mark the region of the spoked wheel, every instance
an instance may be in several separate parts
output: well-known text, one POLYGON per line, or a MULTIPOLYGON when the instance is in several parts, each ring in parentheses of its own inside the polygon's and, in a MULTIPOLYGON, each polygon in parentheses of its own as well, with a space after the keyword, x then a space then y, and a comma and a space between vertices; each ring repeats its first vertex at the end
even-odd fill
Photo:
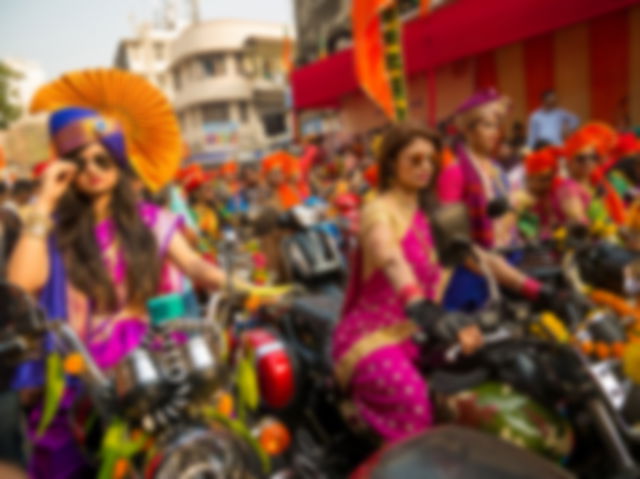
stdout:
POLYGON ((259 460, 250 448, 230 432, 222 428, 212 430, 202 429, 185 430, 162 446, 149 462, 145 472, 145 478, 150 479, 257 479, 264 477, 260 468, 259 460))

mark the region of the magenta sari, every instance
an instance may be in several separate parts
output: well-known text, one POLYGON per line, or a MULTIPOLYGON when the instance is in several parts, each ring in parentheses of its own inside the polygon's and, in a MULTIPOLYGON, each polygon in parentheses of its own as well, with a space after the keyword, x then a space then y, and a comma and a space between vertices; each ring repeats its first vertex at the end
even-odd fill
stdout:
POLYGON ((593 195, 591 191, 577 181, 571 178, 564 178, 560 183, 558 187, 558 197, 563 199, 571 197, 577 198, 582 206, 584 214, 587 215, 590 205, 593 200, 593 195))
MULTIPOLYGON (((362 417, 386 440, 396 440, 426 428, 431 424, 431 407, 426 383, 416 366, 419 351, 411 339, 416 330, 415 326, 405 317, 403 304, 384 273, 379 269, 366 279, 362 278, 361 254, 357 252, 355 261, 351 264, 353 275, 349 284, 343 317, 334 332, 332 353, 336 368, 337 377, 350 393, 362 417)), ((441 270, 435 258, 433 242, 427 218, 419 211, 401 241, 402 250, 427 298, 437 299, 441 276, 441 270)))
MULTIPOLYGON (((66 302, 67 320, 85 343, 99 366, 104 369, 112 367, 141 342, 147 329, 147 317, 128 317, 116 311, 110 315, 95 315, 90 301, 68 283, 66 289, 66 302)), ((42 411, 39 407, 31 411, 27 418, 30 440, 34 444, 30 464, 30 477, 36 479, 67 479, 79 477, 90 477, 91 472, 77 446, 66 416, 74 396, 72 391, 68 389, 58 414, 42 438, 35 435, 42 411)), ((152 204, 142 204, 139 211, 144 222, 152 231, 158 245, 158 250, 162 263, 162 274, 159 294, 181 291, 182 278, 166 259, 167 248, 173 235, 181 225, 181 220, 176 216, 152 204)), ((112 278, 121 307, 125 307, 127 295, 126 286, 126 262, 115 238, 115 225, 110 218, 96 225, 95 232, 104 263, 112 278)))

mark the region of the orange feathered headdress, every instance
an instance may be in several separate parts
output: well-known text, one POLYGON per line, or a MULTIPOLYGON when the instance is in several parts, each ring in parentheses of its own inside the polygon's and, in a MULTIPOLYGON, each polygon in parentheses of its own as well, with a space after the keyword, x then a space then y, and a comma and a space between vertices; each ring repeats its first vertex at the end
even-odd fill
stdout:
POLYGON ((174 178, 184 152, 177 120, 170 104, 162 92, 142 77, 125 71, 114 69, 91 69, 68 73, 39 89, 31 102, 31 113, 48 112, 52 113, 69 108, 84 108, 95 112, 108 122, 113 122, 123 132, 127 159, 136 172, 150 189, 157 191, 174 178))

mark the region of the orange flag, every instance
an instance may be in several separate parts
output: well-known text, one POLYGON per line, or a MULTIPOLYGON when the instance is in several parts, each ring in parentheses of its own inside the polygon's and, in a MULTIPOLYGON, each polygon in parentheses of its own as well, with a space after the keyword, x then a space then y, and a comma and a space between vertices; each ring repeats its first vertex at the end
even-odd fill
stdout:
POLYGON ((420 14, 422 15, 426 15, 429 11, 431 5, 431 0, 420 0, 420 14))
POLYGON ((356 73, 361 87, 366 93, 384 112, 390 118, 395 118, 395 110, 390 80, 386 68, 384 54, 385 49, 382 37, 380 14, 382 10, 392 5, 393 0, 353 0, 352 7, 352 19, 356 73))

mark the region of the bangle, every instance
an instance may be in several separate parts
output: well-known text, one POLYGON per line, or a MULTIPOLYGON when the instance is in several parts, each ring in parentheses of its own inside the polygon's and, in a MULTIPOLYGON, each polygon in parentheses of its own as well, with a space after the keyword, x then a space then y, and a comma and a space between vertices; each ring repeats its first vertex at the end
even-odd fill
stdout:
POLYGON ((34 209, 25 214, 22 230, 28 235, 40 238, 45 238, 52 229, 53 224, 50 218, 46 215, 34 209))
POLYGON ((409 284, 401 288, 398 294, 399 294, 401 302, 404 306, 408 305, 414 299, 423 297, 424 295, 422 288, 418 284, 414 283, 413 284, 409 284))

